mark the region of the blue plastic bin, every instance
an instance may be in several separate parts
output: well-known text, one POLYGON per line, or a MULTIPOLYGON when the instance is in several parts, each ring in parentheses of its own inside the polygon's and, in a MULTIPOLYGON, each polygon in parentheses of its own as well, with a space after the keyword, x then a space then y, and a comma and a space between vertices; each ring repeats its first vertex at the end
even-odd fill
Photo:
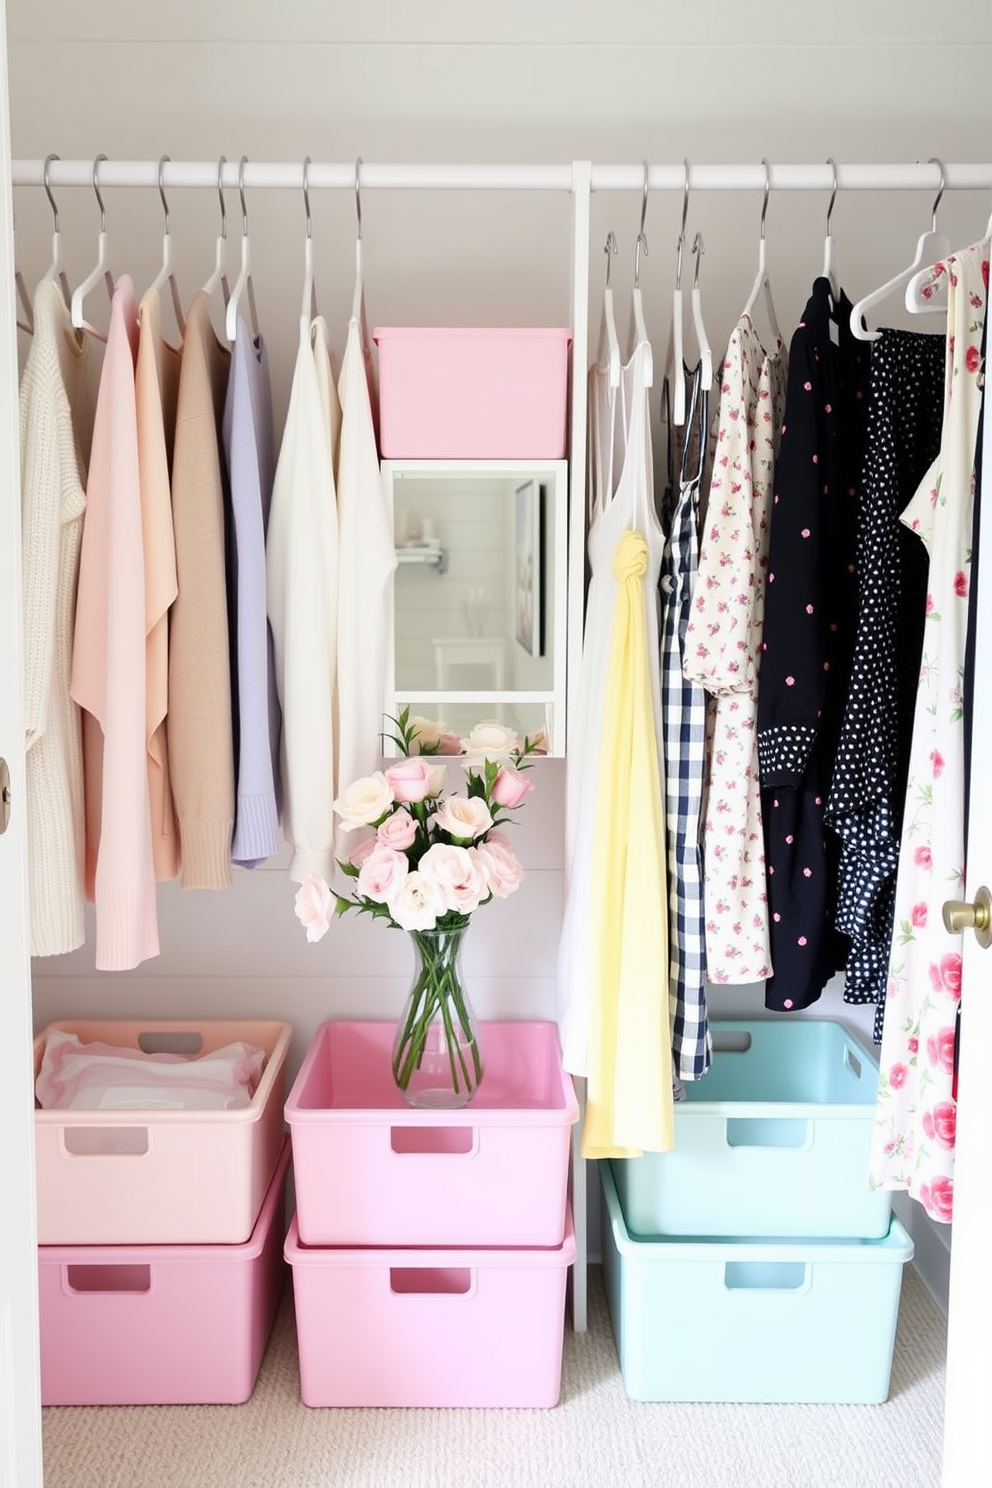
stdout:
POLYGON ((715 1053, 710 1071, 700 1080, 685 1083, 686 1099, 675 1105, 675 1148, 669 1152, 612 1161, 613 1174, 628 1229, 635 1236, 743 1236, 883 1238, 889 1230, 891 1194, 869 1188, 869 1157, 878 1079, 877 1058, 838 1022, 827 1020, 774 1018, 712 1022, 715 1053))
POLYGON ((639 1240, 629 1234, 608 1164, 600 1163, 603 1200, 603 1266, 607 1297, 626 1393, 635 1400, 661 1402, 882 1403, 888 1395, 903 1266, 913 1255, 913 1243, 896 1217, 881 1240, 639 1240))

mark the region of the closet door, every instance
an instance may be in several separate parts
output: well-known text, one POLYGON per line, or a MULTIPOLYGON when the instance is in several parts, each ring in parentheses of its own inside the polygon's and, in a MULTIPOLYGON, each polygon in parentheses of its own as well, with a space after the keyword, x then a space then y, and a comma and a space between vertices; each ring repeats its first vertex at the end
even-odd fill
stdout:
MULTIPOLYGON (((0 1185, 0 1484, 29 1488, 41 1488, 42 1482, 32 1081, 30 969, 27 940, 25 787, 24 782, 21 658, 19 454, 8 107, 5 85, 0 93, 0 481, 0 751, 10 771, 10 809, 8 825, 0 838, 0 1185)), ((6 80, 6 16, 0 7, 0 80, 6 80)))
MULTIPOLYGON (((992 1126, 990 1119, 989 1067, 992 1060, 992 948, 983 949, 973 932, 965 931, 962 970, 961 1027, 956 1134, 954 1213, 950 1276, 942 1488, 974 1488, 988 1462, 988 1418, 992 1388, 992 1268, 989 1261, 989 1241, 992 1230, 992 1178, 989 1167, 992 1126)), ((966 898, 973 902, 982 885, 992 891, 992 771, 986 767, 992 759, 992 515, 992 416, 984 420, 983 489, 979 494, 981 504, 977 645, 966 898)))

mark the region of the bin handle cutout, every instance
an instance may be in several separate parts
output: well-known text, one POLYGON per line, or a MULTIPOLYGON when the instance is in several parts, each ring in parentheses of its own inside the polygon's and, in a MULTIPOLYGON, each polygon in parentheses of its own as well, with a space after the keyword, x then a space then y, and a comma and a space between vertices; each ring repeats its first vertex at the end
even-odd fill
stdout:
POLYGON ((808 1290, 810 1283, 810 1266, 803 1261, 735 1261, 725 1263, 725 1287, 731 1291, 771 1291, 797 1293, 808 1290))
POLYGON ((811 1147, 813 1138, 813 1124, 804 1118, 768 1117, 731 1117, 726 1119, 726 1141, 729 1148, 741 1148, 802 1149, 811 1147))
POLYGON ((751 1032, 745 1029, 739 1030, 718 1030, 711 1025, 713 1052, 743 1054, 749 1051, 753 1041, 751 1032))
POLYGON ((66 1291, 78 1295, 100 1293, 138 1294, 147 1293, 151 1290, 151 1267, 147 1264, 68 1264, 64 1269, 66 1291))
POLYGON ((424 1154, 462 1156, 473 1156, 477 1153, 479 1144, 479 1128, 463 1126, 393 1126, 390 1130, 390 1144, 393 1152, 399 1155, 420 1155, 424 1154))
POLYGON ((849 1044, 845 1044, 843 1054, 843 1060, 845 1065, 853 1074, 855 1078, 860 1079, 862 1074, 862 1063, 849 1044))
POLYGON ((61 1129, 62 1145, 65 1154, 74 1157, 122 1156, 143 1156, 149 1152, 149 1135, 147 1127, 128 1127, 108 1125, 92 1127, 66 1127, 61 1129))
POLYGON ((140 1033, 137 1038, 137 1043, 140 1050, 146 1054, 165 1053, 185 1055, 199 1054, 203 1048, 203 1035, 196 1030, 148 1030, 140 1033))
POLYGON ((441 1295, 468 1296, 475 1290, 472 1268, 446 1267, 390 1267, 390 1289, 396 1295, 441 1295))

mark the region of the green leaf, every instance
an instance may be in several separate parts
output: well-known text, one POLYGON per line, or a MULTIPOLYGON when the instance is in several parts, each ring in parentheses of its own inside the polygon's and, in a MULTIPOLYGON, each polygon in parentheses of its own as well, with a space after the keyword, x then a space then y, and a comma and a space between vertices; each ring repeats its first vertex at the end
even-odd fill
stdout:
POLYGON ((342 916, 355 906, 352 901, 340 895, 335 895, 336 902, 335 911, 335 916, 342 916))
POLYGON ((338 860, 338 866, 343 874, 351 878, 358 878, 360 870, 357 866, 347 861, 342 860, 338 860))

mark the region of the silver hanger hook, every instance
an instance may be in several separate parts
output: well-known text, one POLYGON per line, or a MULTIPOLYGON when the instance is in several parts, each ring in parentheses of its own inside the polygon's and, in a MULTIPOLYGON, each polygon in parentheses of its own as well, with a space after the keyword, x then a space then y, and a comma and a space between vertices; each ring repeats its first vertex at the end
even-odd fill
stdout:
POLYGON ((165 230, 167 237, 171 231, 170 222, 170 215, 167 201, 164 189, 164 164, 172 158, 166 153, 160 159, 158 165, 158 187, 162 203, 165 221, 165 230))
POLYGON ((311 161, 311 157, 309 155, 305 157, 303 164, 303 190, 306 219, 307 238, 312 240, 312 228, 311 209, 310 205, 308 172, 311 161))
POLYGON ((95 159, 93 165, 93 188, 99 205, 101 217, 101 232, 106 232, 106 212, 102 196, 99 185, 98 170, 100 163, 108 159, 107 154, 101 153, 95 159))
POLYGON ((838 179, 836 162, 832 157, 828 157, 826 163, 832 167, 832 187, 830 199, 827 211, 826 224, 826 235, 829 237, 831 233, 831 220, 838 188, 838 179))
POLYGON ((689 202, 690 184, 690 169, 688 160, 684 157, 684 189, 681 224, 677 247, 677 258, 676 291, 681 289, 681 277, 683 254, 685 243, 685 234, 689 202))
POLYGON ((639 289, 640 259, 642 250, 646 257, 648 253, 648 243, 645 231, 645 225, 649 186, 649 168, 647 159, 644 159, 643 164, 644 175, 643 184, 643 194, 641 210, 640 225, 635 245, 635 260, 634 287, 639 289))
POLYGON ((767 157, 763 157, 762 161, 765 171, 765 181, 763 202, 760 223, 760 237, 763 241, 766 235, 765 230, 766 217, 771 187, 770 174, 770 165, 767 157))
POLYGON ((62 158, 56 153, 51 153, 45 157, 44 168, 44 187, 54 216, 54 229, 57 234, 60 230, 60 218, 58 208, 50 184, 50 165, 53 160, 58 160, 62 158))
POLYGON ((217 176, 217 188, 220 206, 221 218, 221 237, 226 240, 227 236, 227 220, 226 203, 223 188, 223 168, 226 163, 226 157, 222 155, 218 159, 217 176))
POLYGON ((357 225, 357 232, 358 240, 362 241, 362 214, 360 190, 360 170, 363 163, 362 156, 357 156, 355 164, 355 190, 357 225))
POLYGON ((243 221, 243 236, 247 238, 248 234, 248 218, 245 193, 244 181, 245 167, 248 162, 248 157, 244 155, 240 158, 239 167, 239 191, 243 221))
POLYGON ((693 289, 698 289, 698 284, 701 258, 705 251, 704 241, 701 232, 697 231, 694 237, 692 248, 692 252, 696 259, 694 268, 693 289))
POLYGON ((937 211, 945 189, 945 171, 943 163, 936 157, 930 157, 928 163, 937 165, 940 172, 940 179, 938 193, 933 203, 932 212, 932 231, 935 233, 937 229, 937 211))
POLYGON ((608 232, 604 250, 606 257, 606 288, 609 289, 611 285, 612 256, 617 254, 618 250, 617 241, 612 230, 608 232))

